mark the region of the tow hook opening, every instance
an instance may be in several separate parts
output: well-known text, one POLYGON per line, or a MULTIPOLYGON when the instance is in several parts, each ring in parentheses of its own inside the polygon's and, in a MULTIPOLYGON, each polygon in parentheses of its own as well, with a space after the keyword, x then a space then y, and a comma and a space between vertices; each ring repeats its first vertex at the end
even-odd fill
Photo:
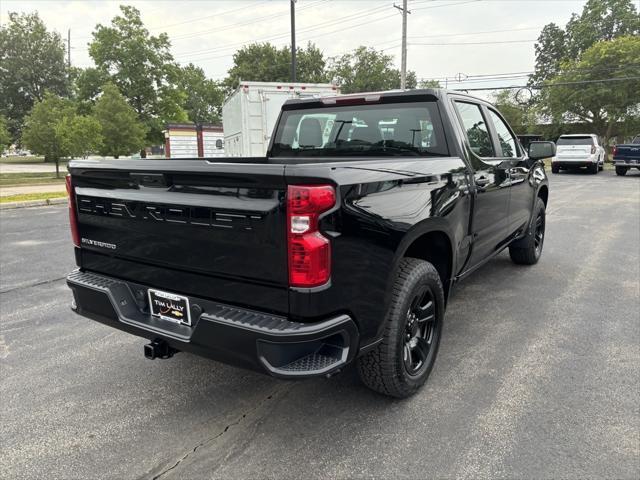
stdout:
POLYGON ((145 345, 144 346, 144 354, 145 358, 152 360, 157 358, 162 359, 166 359, 171 358, 174 354, 179 352, 179 350, 173 348, 164 340, 157 339, 145 345))

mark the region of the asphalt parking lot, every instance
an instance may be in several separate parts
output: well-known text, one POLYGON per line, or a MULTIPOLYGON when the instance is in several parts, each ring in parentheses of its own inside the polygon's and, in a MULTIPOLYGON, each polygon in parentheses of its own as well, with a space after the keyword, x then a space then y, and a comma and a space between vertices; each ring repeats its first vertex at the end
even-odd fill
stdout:
POLYGON ((333 378, 287 383, 183 353, 167 361, 145 361, 142 350, 143 340, 73 315, 69 309, 70 295, 63 278, 74 267, 65 206, 9 210, 0 212, 0 369, 0 478, 322 478, 368 477, 636 478, 640 475, 640 176, 635 171, 622 178, 607 170, 596 176, 581 173, 552 175, 546 242, 541 262, 533 267, 514 266, 504 252, 456 289, 449 307, 439 357, 427 386, 415 397, 400 402, 374 394, 359 384, 353 369, 333 378))

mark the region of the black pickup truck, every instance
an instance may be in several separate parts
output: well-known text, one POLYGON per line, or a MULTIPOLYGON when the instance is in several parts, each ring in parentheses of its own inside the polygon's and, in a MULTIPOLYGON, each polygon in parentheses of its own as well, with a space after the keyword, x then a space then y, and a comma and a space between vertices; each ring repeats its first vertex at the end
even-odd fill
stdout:
POLYGON ((637 135, 630 144, 624 144, 616 145, 613 150, 613 161, 616 173, 619 176, 624 176, 629 169, 634 168, 640 170, 640 135, 637 135))
POLYGON ((284 104, 266 157, 252 158, 73 161, 69 166, 70 223, 78 268, 67 277, 73 293, 72 309, 81 315, 150 340, 143 350, 147 358, 168 358, 178 351, 186 351, 284 378, 300 378, 334 374, 354 360, 365 384, 384 394, 401 397, 415 393, 432 370, 442 333, 445 308, 453 285, 507 247, 514 262, 529 265, 537 263, 543 247, 548 184, 541 159, 553 156, 556 147, 550 142, 532 142, 527 155, 497 109, 480 99, 444 90, 417 90, 295 100, 284 104))

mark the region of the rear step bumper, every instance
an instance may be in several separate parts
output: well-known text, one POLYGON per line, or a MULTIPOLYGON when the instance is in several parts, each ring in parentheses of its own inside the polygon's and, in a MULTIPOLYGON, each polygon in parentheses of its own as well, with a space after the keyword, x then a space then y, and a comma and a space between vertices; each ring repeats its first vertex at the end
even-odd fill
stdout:
POLYGON ((179 351, 186 351, 227 363, 264 372, 279 378, 302 378, 327 375, 335 372, 355 358, 359 341, 358 330, 353 320, 346 314, 314 323, 293 322, 284 317, 222 304, 195 297, 189 297, 192 326, 183 325, 160 319, 150 315, 146 292, 149 287, 85 271, 75 270, 67 276, 67 284, 72 289, 74 297, 72 308, 78 314, 132 334, 153 340, 164 341, 172 348, 179 351))

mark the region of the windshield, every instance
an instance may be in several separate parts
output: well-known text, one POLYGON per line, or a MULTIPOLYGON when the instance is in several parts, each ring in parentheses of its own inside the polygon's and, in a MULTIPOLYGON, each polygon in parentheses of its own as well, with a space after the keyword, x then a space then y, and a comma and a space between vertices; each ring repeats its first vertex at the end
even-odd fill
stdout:
POLYGON ((556 145, 589 145, 589 146, 593 145, 593 138, 589 136, 582 136, 578 137, 560 137, 556 145))
POLYGON ((337 106, 332 106, 300 110, 283 111, 282 116, 277 128, 271 153, 271 157, 295 157, 299 158, 361 156, 449 156, 438 109, 435 102, 337 106))

